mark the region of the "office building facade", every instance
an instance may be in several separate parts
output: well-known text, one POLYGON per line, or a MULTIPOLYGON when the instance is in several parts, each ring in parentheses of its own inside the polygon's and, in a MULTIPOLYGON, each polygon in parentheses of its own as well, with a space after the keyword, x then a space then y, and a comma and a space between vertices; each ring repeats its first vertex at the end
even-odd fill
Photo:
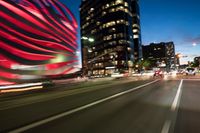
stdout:
POLYGON ((149 45, 142 46, 143 52, 143 56, 144 60, 148 60, 152 62, 154 68, 155 67, 161 67, 166 68, 167 72, 168 71, 171 69, 176 67, 175 58, 175 47, 173 42, 162 42, 158 43, 152 43, 149 45))
POLYGON ((139 17, 139 9, 138 0, 83 0, 80 7, 81 29, 82 58, 83 70, 85 74, 94 75, 109 75, 114 71, 118 71, 129 70, 133 66, 133 62, 137 59, 141 58, 142 54, 141 45, 140 24, 139 17))

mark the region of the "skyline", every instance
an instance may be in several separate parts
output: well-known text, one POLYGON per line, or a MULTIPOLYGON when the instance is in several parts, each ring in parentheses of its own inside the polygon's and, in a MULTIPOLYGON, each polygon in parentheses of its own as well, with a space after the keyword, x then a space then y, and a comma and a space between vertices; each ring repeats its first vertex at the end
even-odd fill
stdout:
MULTIPOLYGON (((185 56, 189 56, 186 58, 182 58, 180 62, 185 63, 189 60, 191 61, 195 57, 200 55, 200 34, 198 31, 198 25, 200 22, 200 15, 198 12, 198 6, 200 3, 200 1, 196 0, 192 0, 189 4, 187 0, 169 0, 164 2, 160 0, 140 0, 140 10, 141 22, 142 44, 147 45, 153 42, 166 42, 173 41, 176 49, 176 53, 180 53, 185 56)), ((79 7, 82 0, 71 1, 73 0, 61 0, 61 2, 65 3, 70 9, 74 14, 77 19, 78 23, 80 24, 79 7)), ((78 34, 78 39, 79 37, 78 43, 80 44, 80 28, 78 34)))

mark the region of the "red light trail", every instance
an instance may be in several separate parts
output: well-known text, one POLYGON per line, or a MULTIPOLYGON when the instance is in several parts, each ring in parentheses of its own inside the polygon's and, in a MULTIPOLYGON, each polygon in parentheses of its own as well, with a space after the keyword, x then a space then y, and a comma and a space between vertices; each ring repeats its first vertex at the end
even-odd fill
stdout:
MULTIPOLYGON (((78 57, 76 56, 76 52, 78 48, 77 41, 77 31, 78 25, 76 19, 68 8, 57 0, 0 0, 0 67, 0 79, 5 81, 16 82, 26 81, 26 76, 33 76, 44 77, 48 75, 53 75, 66 74, 71 72, 75 68, 73 67, 78 61, 78 57)), ((0 85, 4 83, 0 82, 0 85)))

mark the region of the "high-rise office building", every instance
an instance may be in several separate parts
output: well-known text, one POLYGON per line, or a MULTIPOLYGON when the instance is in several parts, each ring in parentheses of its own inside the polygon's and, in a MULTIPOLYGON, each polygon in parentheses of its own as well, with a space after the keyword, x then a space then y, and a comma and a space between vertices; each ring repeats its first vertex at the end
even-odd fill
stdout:
POLYGON ((135 61, 138 61, 142 59, 142 52, 141 37, 140 18, 140 11, 139 4, 139 0, 132 0, 131 6, 132 8, 133 18, 132 16, 133 26, 132 24, 133 32, 134 48, 134 53, 135 61))
POLYGON ((141 42, 139 9, 138 0, 83 0, 80 7, 81 29, 82 56, 83 62, 82 60, 83 69, 85 74, 94 75, 108 75, 115 71, 120 71, 129 70, 133 66, 133 62, 139 60, 142 56, 141 42))

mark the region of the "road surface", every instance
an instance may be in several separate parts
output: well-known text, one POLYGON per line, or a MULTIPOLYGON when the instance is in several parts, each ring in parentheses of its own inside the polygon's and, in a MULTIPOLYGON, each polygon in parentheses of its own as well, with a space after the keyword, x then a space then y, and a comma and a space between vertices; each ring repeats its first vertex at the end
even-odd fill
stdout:
POLYGON ((65 91, 67 90, 58 89, 60 91, 50 91, 25 95, 16 96, 12 98, 5 98, 0 101, 0 132, 10 132, 15 133, 19 132, 36 133, 56 133, 54 132, 63 133, 196 133, 200 132, 200 125, 199 127, 200 119, 200 80, 196 79, 190 80, 189 79, 183 80, 180 79, 176 80, 157 80, 135 81, 120 81, 122 80, 110 81, 105 83, 88 86, 77 86, 78 89, 65 91))

